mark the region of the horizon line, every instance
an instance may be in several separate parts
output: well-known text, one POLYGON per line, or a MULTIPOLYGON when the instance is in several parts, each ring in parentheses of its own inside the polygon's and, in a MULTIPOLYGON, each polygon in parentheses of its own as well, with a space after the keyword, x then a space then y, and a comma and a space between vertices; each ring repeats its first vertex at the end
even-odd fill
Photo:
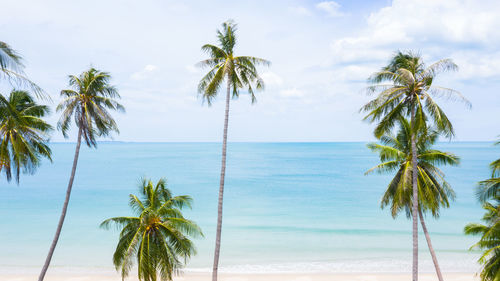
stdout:
MULTIPOLYGON (((255 144, 262 143, 362 143, 375 142, 378 140, 368 141, 228 141, 228 143, 257 143, 255 144)), ((222 143, 222 141, 116 141, 110 140, 112 141, 97 141, 97 143, 134 143, 155 144, 178 143, 176 144, 183 143, 222 143)), ((439 141, 436 143, 493 143, 498 141, 496 140, 468 140, 464 141, 460 140, 451 140, 449 141, 439 141)), ((76 141, 49 141, 49 143, 60 144, 65 144, 70 143, 75 145, 76 141)))

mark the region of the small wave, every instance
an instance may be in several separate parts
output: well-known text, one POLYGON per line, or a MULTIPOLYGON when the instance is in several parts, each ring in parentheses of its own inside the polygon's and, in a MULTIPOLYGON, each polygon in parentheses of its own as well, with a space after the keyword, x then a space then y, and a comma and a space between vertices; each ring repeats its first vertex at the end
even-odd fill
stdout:
MULTIPOLYGON (((379 259, 375 260, 359 259, 357 260, 347 260, 335 262, 307 262, 285 263, 261 264, 250 264, 225 266, 219 267, 219 272, 228 273, 254 274, 265 273, 405 273, 411 271, 411 260, 389 259, 379 259)), ((476 262, 476 258, 464 259, 458 260, 444 260, 440 261, 440 265, 443 272, 454 273, 473 273, 479 271, 479 266, 476 262)), ((419 271, 426 273, 430 273, 434 272, 434 266, 431 260, 423 260, 419 262, 419 271)), ((184 270, 187 272, 209 272, 213 269, 208 268, 188 268, 184 270)))

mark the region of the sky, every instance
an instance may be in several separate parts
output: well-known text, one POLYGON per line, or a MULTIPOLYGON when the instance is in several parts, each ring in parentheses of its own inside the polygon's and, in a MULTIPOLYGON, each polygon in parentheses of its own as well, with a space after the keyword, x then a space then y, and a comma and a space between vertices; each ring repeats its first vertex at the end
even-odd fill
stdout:
MULTIPOLYGON (((459 72, 442 74, 434 84, 459 90, 473 105, 469 110, 464 104, 446 100, 438 100, 456 128, 456 141, 492 141, 500 134, 500 124, 498 117, 500 110, 500 31, 500 1, 434 0, 305 1, 295 0, 251 1, 107 0, 65 1, 53 0, 37 1, 17 0, 3 2, 0 20, 0 41, 6 42, 23 56, 27 75, 49 93, 53 99, 52 108, 60 101, 59 92, 68 87, 68 75, 81 73, 91 67, 112 73, 112 83, 119 89, 127 113, 114 113, 121 133, 113 136, 112 140, 145 142, 220 141, 222 136, 224 109, 223 92, 211 107, 203 104, 196 86, 206 70, 197 68, 196 63, 208 57, 200 50, 203 44, 216 42, 216 30, 226 19, 232 19, 238 24, 236 54, 260 57, 272 61, 271 67, 260 67, 259 71, 266 83, 266 89, 257 94, 257 103, 252 105, 248 96, 242 94, 238 100, 232 100, 229 125, 229 141, 270 142, 309 141, 373 141, 373 125, 363 122, 359 108, 371 98, 365 92, 367 78, 386 64, 397 49, 418 51, 428 63, 444 58, 451 58, 459 65, 459 72)), ((60 115, 54 110, 48 120, 55 126, 60 115)), ((61 133, 55 131, 51 141, 65 141, 61 133)), ((66 141, 74 141, 76 134, 74 130, 66 141)))

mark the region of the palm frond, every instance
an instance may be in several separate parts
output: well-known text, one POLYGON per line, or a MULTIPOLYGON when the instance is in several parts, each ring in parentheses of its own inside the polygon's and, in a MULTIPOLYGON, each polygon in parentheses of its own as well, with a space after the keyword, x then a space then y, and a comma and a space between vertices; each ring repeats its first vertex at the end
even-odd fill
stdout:
POLYGON ((40 98, 50 101, 51 99, 49 95, 39 86, 28 78, 23 71, 24 67, 21 56, 5 42, 0 41, 0 77, 5 79, 15 88, 22 88, 30 91, 40 98))
POLYGON ((429 77, 435 78, 438 74, 449 71, 458 71, 458 65, 457 65, 450 59, 442 59, 436 62, 435 62, 429 66, 423 71, 422 76, 429 77))

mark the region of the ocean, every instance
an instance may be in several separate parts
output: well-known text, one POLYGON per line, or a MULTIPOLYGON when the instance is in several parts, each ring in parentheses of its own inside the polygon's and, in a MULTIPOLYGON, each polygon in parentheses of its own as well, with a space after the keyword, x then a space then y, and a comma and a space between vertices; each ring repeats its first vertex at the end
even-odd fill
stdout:
MULTIPOLYGON (((411 267, 411 224, 404 214, 394 220, 387 209, 380 209, 380 199, 392 175, 364 175, 365 171, 378 163, 377 155, 370 152, 364 143, 229 143, 225 193, 222 244, 220 266, 222 272, 409 272, 411 267)), ((191 195, 194 199, 193 210, 185 210, 185 216, 199 223, 206 237, 194 240, 199 253, 186 264, 189 271, 209 271, 212 263, 216 220, 221 147, 221 143, 129 143, 111 142, 99 144, 97 149, 82 148, 66 221, 52 263, 53 268, 63 270, 113 270, 112 255, 118 239, 118 230, 101 230, 98 225, 106 218, 133 214, 128 206, 128 195, 137 192, 137 186, 141 176, 157 180, 161 177, 167 178, 168 186, 175 195, 191 195)), ((0 182, 0 271, 39 270, 43 263, 54 233, 64 198, 75 147, 75 143, 52 143, 53 163, 44 162, 35 175, 22 175, 19 186, 13 182, 8 185, 3 177, 0 182)), ((439 149, 455 153, 462 158, 460 167, 443 167, 447 179, 458 195, 449 209, 443 209, 439 220, 427 215, 427 223, 436 252, 444 272, 476 272, 479 268, 476 262, 479 253, 468 250, 478 238, 463 235, 463 227, 470 222, 478 222, 483 212, 474 195, 475 184, 489 176, 488 164, 499 157, 499 148, 487 142, 453 142, 438 144, 439 149)), ((422 272, 432 272, 433 268, 425 240, 422 233, 420 239, 420 264, 422 272)))

